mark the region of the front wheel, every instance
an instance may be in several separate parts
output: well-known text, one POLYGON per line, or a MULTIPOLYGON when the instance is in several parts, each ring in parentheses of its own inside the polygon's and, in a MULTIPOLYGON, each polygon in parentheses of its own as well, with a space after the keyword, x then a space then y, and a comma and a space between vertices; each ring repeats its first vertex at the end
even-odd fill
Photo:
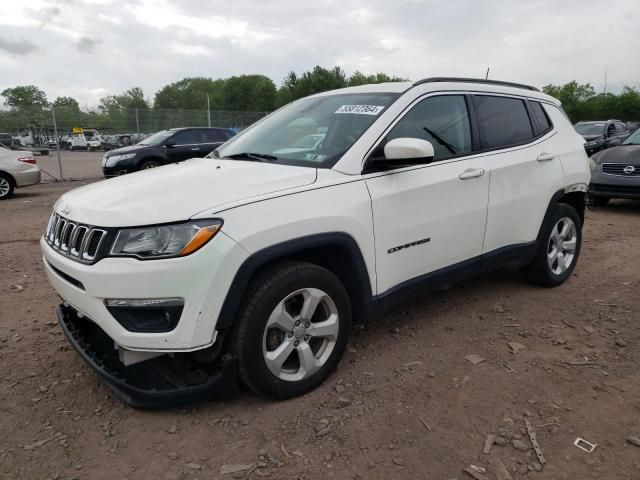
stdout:
POLYGON ((140 166, 140 170, 145 170, 159 167, 161 164, 159 162, 155 161, 146 161, 140 166))
POLYGON ((526 277, 534 283, 548 287, 554 287, 564 283, 574 270, 580 253, 582 238, 582 224, 577 212, 572 206, 565 204, 557 204, 553 212, 543 227, 540 243, 534 261, 524 269, 526 277))
POLYGON ((351 308, 348 294, 338 278, 326 269, 309 263, 292 261, 275 265, 265 270, 252 282, 240 313, 239 321, 234 336, 233 347, 238 359, 238 369, 241 381, 256 393, 278 399, 286 399, 304 394, 320 385, 336 367, 345 350, 351 326, 351 308))

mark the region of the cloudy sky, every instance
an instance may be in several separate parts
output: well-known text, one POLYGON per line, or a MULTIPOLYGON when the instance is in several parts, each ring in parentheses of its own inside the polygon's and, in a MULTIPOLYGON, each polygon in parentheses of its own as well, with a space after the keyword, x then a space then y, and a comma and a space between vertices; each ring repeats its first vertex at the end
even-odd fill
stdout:
POLYGON ((95 105, 101 97, 139 85, 150 99, 161 86, 188 76, 224 77, 246 73, 262 73, 279 83, 287 72, 308 70, 317 64, 328 67, 339 65, 348 73, 358 70, 368 73, 382 71, 414 79, 447 75, 482 77, 490 65, 492 78, 542 85, 571 81, 589 82, 599 91, 603 89, 605 65, 608 73, 608 89, 616 91, 627 85, 640 87, 640 0, 617 0, 613 3, 587 0, 451 0, 447 1, 417 0, 231 0, 31 0, 27 2, 3 0, 0 9, 0 90, 14 85, 35 84, 46 92, 50 100, 60 95, 75 96, 83 107, 95 105))

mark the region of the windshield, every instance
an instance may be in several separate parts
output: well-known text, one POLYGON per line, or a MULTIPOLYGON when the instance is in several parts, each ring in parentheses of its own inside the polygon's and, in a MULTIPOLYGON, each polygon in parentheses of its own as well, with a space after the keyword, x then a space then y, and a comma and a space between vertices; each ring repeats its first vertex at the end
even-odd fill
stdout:
POLYGON ((373 123, 383 111, 396 100, 400 94, 392 93, 368 93, 366 94, 340 94, 301 99, 275 112, 255 126, 241 133, 210 154, 214 158, 236 158, 318 168, 331 168, 340 158, 373 123))
POLYGON ((624 145, 640 145, 640 129, 638 129, 628 137, 621 143, 624 145))
POLYGON ((574 127, 577 132, 581 135, 602 135, 604 132, 604 123, 581 123, 583 124, 578 124, 574 127))
POLYGON ((152 135, 146 138, 142 141, 137 144, 140 145, 151 145, 153 146, 162 144, 167 138, 173 135, 176 131, 167 130, 163 130, 152 135))

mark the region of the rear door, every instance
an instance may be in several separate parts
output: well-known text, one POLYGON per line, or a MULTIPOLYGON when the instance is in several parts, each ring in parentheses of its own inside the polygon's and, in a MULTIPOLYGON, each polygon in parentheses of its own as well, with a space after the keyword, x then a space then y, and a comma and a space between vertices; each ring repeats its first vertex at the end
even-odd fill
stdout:
POLYGON ((521 98, 492 94, 472 96, 480 134, 480 141, 491 173, 487 224, 483 254, 496 253, 498 249, 522 246, 536 239, 546 209, 553 194, 562 187, 563 171, 560 160, 561 148, 554 140, 555 133, 548 117, 539 103, 521 98))
POLYGON ((454 265, 462 267, 466 260, 479 259, 486 224, 489 178, 484 157, 474 152, 474 136, 469 114, 467 97, 463 94, 431 95, 415 101, 405 115, 390 128, 372 155, 380 155, 386 142, 394 138, 407 137, 426 139, 434 145, 435 159, 429 164, 401 168, 389 171, 365 173, 364 177, 371 197, 374 225, 378 294, 388 292, 404 282, 410 282, 422 276, 454 265))
POLYGON ((205 156, 206 155, 220 146, 230 138, 230 134, 226 131, 221 129, 203 129, 201 132, 202 137, 201 156, 205 156))

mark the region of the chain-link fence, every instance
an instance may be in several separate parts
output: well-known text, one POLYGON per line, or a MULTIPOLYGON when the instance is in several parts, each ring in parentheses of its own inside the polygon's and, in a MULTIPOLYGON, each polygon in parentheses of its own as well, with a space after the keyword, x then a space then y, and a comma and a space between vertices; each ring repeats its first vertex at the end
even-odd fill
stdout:
POLYGON ((101 176, 100 153, 90 153, 104 151, 134 144, 159 130, 182 127, 218 127, 242 130, 264 116, 269 112, 163 109, 115 109, 111 111, 84 112, 74 109, 54 108, 48 109, 24 109, 0 111, 0 143, 12 149, 29 150, 39 156, 38 163, 44 173, 43 179, 77 179, 97 177, 101 176), (89 152, 83 155, 77 152, 89 152))

